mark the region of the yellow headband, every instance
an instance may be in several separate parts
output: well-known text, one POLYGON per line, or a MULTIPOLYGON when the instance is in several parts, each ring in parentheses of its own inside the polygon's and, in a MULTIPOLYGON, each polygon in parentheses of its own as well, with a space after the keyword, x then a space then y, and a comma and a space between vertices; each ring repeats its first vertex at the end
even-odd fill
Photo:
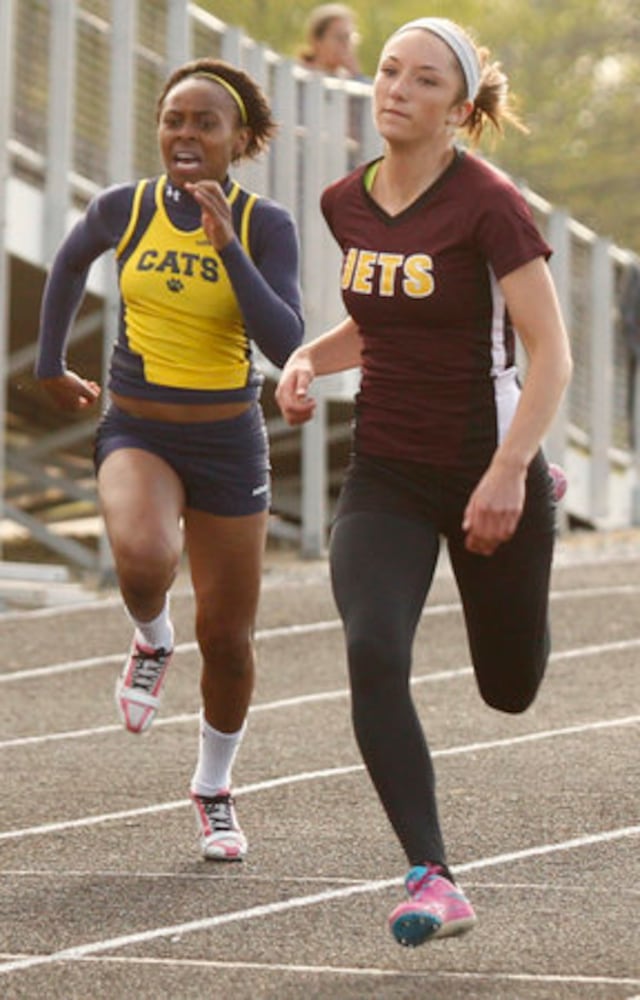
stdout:
POLYGON ((247 111, 243 100, 238 91, 223 77, 211 72, 203 71, 198 71, 195 76, 210 79, 221 85, 230 95, 236 104, 239 110, 242 122, 245 126, 248 122, 247 111))

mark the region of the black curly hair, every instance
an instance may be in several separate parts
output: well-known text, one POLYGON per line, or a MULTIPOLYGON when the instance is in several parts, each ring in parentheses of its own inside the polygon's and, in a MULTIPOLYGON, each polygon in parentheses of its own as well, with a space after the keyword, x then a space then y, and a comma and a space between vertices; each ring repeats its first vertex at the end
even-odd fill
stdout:
POLYGON ((277 129, 277 124, 273 118, 269 101, 260 87, 247 73, 224 61, 210 58, 203 58, 189 62, 177 68, 167 79, 157 101, 156 114, 159 121, 163 104, 170 91, 181 82, 190 77, 213 75, 221 77, 235 90, 241 99, 246 111, 246 122, 242 122, 249 130, 249 138, 241 158, 254 158, 266 148, 277 129))

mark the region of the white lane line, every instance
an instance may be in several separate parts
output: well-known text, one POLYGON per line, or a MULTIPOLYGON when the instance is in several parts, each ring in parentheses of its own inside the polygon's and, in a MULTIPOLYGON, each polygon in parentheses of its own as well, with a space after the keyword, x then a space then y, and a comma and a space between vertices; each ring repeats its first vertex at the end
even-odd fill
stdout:
MULTIPOLYGON (((34 620, 75 615, 85 612, 100 611, 107 609, 122 609, 122 598, 118 591, 109 595, 97 596, 93 599, 75 603, 35 608, 14 609, 0 613, 0 622, 30 621, 34 620)), ((263 592, 278 589, 288 589, 328 584, 328 567, 320 572, 311 569, 298 572, 265 569, 261 584, 263 592)), ((193 598, 193 590, 190 584, 175 584, 171 592, 172 599, 193 598)))
MULTIPOLYGON (((84 729, 63 731, 52 733, 47 733, 35 736, 15 737, 0 742, 0 750, 28 746, 87 738, 93 738, 102 735, 108 735, 123 731, 122 724, 109 724, 84 729)), ((196 721, 199 717, 199 712, 178 714, 160 719, 154 720, 154 728, 196 721)))
MULTIPOLYGON (((89 877, 105 881, 122 882, 144 881, 153 882, 227 883, 226 875, 209 872, 155 871, 101 869, 89 868, 85 869, 61 870, 55 866, 50 868, 8 869, 0 870, 0 881, 21 879, 25 881, 36 880, 40 883, 47 879, 53 879, 59 883, 85 880, 89 877)), ((609 885, 561 885, 556 882, 476 880, 465 878, 465 890, 486 891, 541 893, 609 898, 611 894, 609 885)), ((294 884, 300 887, 321 885, 338 886, 360 885, 363 879, 338 876, 303 876, 259 875, 244 871, 242 875, 242 885, 251 883, 263 886, 294 884)), ((625 886, 617 888, 618 899, 640 897, 640 887, 625 886)), ((13 953, 0 953, 0 959, 22 957, 13 953)))
MULTIPOLYGON (((4 684, 86 669, 109 665, 123 662, 123 653, 108 654, 76 661, 65 662, 48 666, 0 674, 0 684, 4 684)), ((599 644, 591 644, 568 650, 552 652, 548 662, 556 662, 581 656, 603 655, 607 653, 626 651, 640 646, 640 637, 599 644)), ((265 640, 285 636, 289 637, 296 634, 305 635, 316 632, 329 631, 341 626, 340 621, 323 621, 303 625, 285 626, 256 632, 256 640, 265 640)), ((194 642, 178 644, 175 648, 176 653, 191 652, 196 651, 198 645, 194 642)), ((470 672, 469 666, 465 671, 470 672)))
MULTIPOLYGON (((370 967, 315 966, 283 963, 245 962, 226 962, 218 960, 111 956, 88 956, 80 960, 88 963, 160 966, 175 968, 193 967, 225 970, 243 970, 283 972, 348 977, 401 978, 411 980, 468 980, 476 982, 514 982, 589 985, 635 986, 640 984, 640 979, 635 977, 593 976, 528 973, 476 972, 429 969, 421 972, 399 967, 395 969, 370 967)), ((640 1000, 639 996, 627 1000, 640 1000)))
MULTIPOLYGON (((11 738, 0 742, 0 750, 52 741, 70 740, 115 733, 122 730, 121 724, 111 724, 103 726, 31 736, 11 738)), ((640 647, 640 638, 579 647, 551 653, 549 663, 558 663, 584 657, 591 657, 626 651, 640 647)), ((252 713, 283 707, 296 706, 346 698, 349 693, 347 688, 298 696, 269 703, 252 705, 250 709, 252 713)), ((74 664, 64 664, 1 676, 0 683, 31 678, 35 675, 40 676, 93 666, 104 665, 110 659, 102 657, 86 661, 78 661, 74 664)), ((413 685, 451 680, 473 674, 472 667, 466 666, 413 677, 410 681, 413 685)), ((159 719, 154 722, 154 728, 194 721, 199 717, 199 713, 183 713, 173 716, 159 719)), ((177 645, 176 650, 180 651, 185 647, 177 645)), ((324 627, 330 623, 315 623, 324 627)), ((295 628, 309 628, 309 626, 298 626, 295 628)), ((123 659, 119 656, 118 663, 123 659)))
POLYGON ((585 597, 588 598, 594 598, 606 596, 633 596, 640 592, 640 584, 622 584, 618 585, 605 585, 593 587, 585 589, 581 588, 570 588, 559 590, 551 590, 550 597, 552 601, 558 601, 585 597))
MULTIPOLYGON (((354 967, 255 962, 248 961, 228 962, 219 960, 146 957, 102 956, 93 955, 77 959, 77 962, 125 965, 168 967, 177 969, 186 968, 199 968, 225 970, 273 972, 286 972, 305 975, 314 974, 332 977, 400 978, 412 981, 457 980, 469 980, 475 982, 504 982, 541 983, 572 985, 605 985, 634 987, 640 984, 640 979, 635 977, 596 976, 526 973, 453 971, 432 969, 417 971, 404 968, 354 967)), ((640 1000, 639 996, 627 1000, 640 1000)))
MULTIPOLYGON (((23 680, 27 680, 64 673, 123 663, 126 654, 122 652, 112 654, 105 654, 75 661, 62 662, 57 664, 0 674, 0 684, 5 684, 23 680)), ((258 630, 255 635, 256 642, 283 637, 291 637, 335 630, 342 625, 338 620, 327 620, 298 625, 290 625, 258 630)), ((198 648, 195 641, 176 644, 175 653, 185 653, 196 652, 198 648)))
MULTIPOLYGON (((638 724, 640 720, 640 714, 609 720, 602 720, 492 740, 433 750, 432 755, 434 759, 503 748, 555 738, 608 730, 638 724)), ((188 798, 165 803, 30 827, 0 832, 0 842, 20 839, 31 836, 38 836, 66 830, 90 827, 104 823, 181 809, 191 805, 188 798)), ((286 775, 238 787, 234 794, 239 796, 295 784, 358 773, 364 770, 364 764, 356 764, 286 775)))
MULTIPOLYGON (((5 684, 65 673, 122 663, 125 653, 121 652, 97 656, 0 674, 0 684, 5 684)), ((341 620, 337 618, 321 621, 259 629, 255 633, 255 641, 266 641, 279 638, 286 638, 339 630, 342 626, 341 620)), ((634 594, 640 591, 640 585, 622 585, 613 587, 599 587, 587 592, 581 590, 552 592, 551 600, 560 600, 570 597, 597 597, 634 594)), ((461 612, 460 602, 426 606, 423 612, 423 617, 431 617, 461 612)), ((632 648, 640 644, 640 638, 600 646, 584 647, 599 651, 632 648)), ((179 654, 197 652, 198 647, 195 640, 177 644, 175 652, 179 654)), ((0 626, 3 619, 0 615, 0 626)))
MULTIPOLYGON (((228 885, 227 873, 220 873, 210 867, 208 871, 187 872, 174 870, 170 871, 135 871, 111 869, 107 870, 91 868, 85 869, 61 870, 57 867, 25 869, 3 869, 0 873, 0 880, 18 878, 41 880, 48 877, 54 878, 59 882, 66 880, 82 880, 88 877, 117 881, 138 879, 142 881, 201 882, 211 884, 220 883, 228 885)), ((242 885, 250 883, 270 886, 274 884, 319 885, 360 885, 363 878, 333 876, 309 876, 259 875, 246 871, 242 871, 242 885)), ((557 886, 558 892, 569 891, 576 892, 579 888, 557 886)), ((634 890, 628 888, 619 890, 621 895, 633 894, 634 890)), ((600 891, 604 894, 610 895, 610 889, 604 885, 600 891)), ((481 881, 478 885, 491 888, 491 882, 481 881)), ((543 885, 528 885, 524 888, 547 888, 543 885)), ((585 887, 582 891, 594 894, 592 890, 585 887)))
MULTIPOLYGON (((86 738, 124 732, 121 722, 102 726, 22 737, 15 737, 0 742, 0 750, 51 742, 86 738)), ((253 714, 281 709, 344 699, 350 694, 347 688, 343 688, 290 697, 252 705, 248 711, 253 714)), ((452 680, 470 675, 473 671, 469 666, 417 676, 411 680, 413 684, 435 683, 452 680)), ((199 720, 199 712, 178 714, 154 720, 154 729, 199 720)))
MULTIPOLYGON (((122 608, 122 598, 118 592, 109 595, 99 596, 94 599, 70 604, 37 608, 15 609, 0 613, 0 622, 16 622, 72 616, 88 612, 122 608)), ((262 590, 266 591, 278 588, 287 589, 315 586, 329 586, 329 571, 328 563, 320 571, 300 573, 274 570, 265 572, 262 581, 262 590)), ((551 591, 552 597, 567 595, 571 597, 596 596, 606 593, 624 595, 637 593, 640 588, 640 584, 600 585, 592 588, 571 588, 551 591)), ((172 590, 172 597, 177 599, 193 597, 193 590, 189 584, 175 586, 172 590)), ((634 555, 606 560, 612 565, 623 565, 627 567, 629 563, 637 561, 639 557, 634 555)), ((586 566, 601 565, 602 560, 599 558, 572 565, 581 567, 586 566)), ((445 578, 449 579, 451 575, 449 567, 443 562, 437 571, 446 570, 445 578)), ((558 560, 556 568, 563 569, 571 568, 571 564, 558 560)))
MULTIPOLYGON (((358 885, 340 888, 261 905, 176 924, 152 928, 74 946, 46 955, 39 955, 18 959, 0 964, 0 975, 19 970, 77 959, 111 950, 149 942, 155 940, 209 930, 225 925, 269 917, 296 909, 308 907, 384 890, 402 884, 402 878, 367 881, 358 885)), ((640 836, 639 826, 610 830, 553 844, 538 845, 520 850, 479 859, 456 866, 455 873, 484 869, 553 853, 566 851, 640 836)))
POLYGON ((455 874, 475 871, 559 852, 564 852, 589 846, 640 836, 640 824, 594 834, 587 834, 579 837, 571 838, 559 843, 551 844, 545 844, 492 856, 460 864, 455 866, 455 874))

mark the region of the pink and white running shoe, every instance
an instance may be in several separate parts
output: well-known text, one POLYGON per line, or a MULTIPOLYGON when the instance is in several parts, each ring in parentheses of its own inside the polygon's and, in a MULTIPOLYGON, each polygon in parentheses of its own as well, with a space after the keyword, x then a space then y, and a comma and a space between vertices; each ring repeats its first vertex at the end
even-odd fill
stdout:
POLYGON ((239 825, 235 811, 234 800, 228 791, 212 796, 204 796, 191 791, 190 795, 195 809, 202 853, 206 859, 220 861, 242 861, 246 854, 248 847, 246 838, 239 825))
POLYGON ((126 729, 131 733, 140 734, 146 731, 151 725, 156 714, 167 670, 173 654, 173 650, 167 650, 162 647, 156 649, 137 642, 134 638, 129 655, 122 672, 116 683, 115 695, 117 707, 126 729))
POLYGON ((426 866, 414 866, 405 878, 405 886, 410 899, 398 905, 389 916, 390 929, 398 943, 407 947, 416 947, 429 940, 462 934, 472 929, 476 921, 474 910, 461 889, 442 874, 443 869, 438 865, 433 864, 426 866))

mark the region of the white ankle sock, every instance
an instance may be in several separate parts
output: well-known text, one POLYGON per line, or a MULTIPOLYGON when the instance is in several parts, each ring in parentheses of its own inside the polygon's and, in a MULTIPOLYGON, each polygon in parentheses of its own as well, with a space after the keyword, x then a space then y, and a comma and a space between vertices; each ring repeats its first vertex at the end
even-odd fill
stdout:
POLYGON ((127 614, 135 626, 136 632, 136 639, 147 645, 157 649, 161 647, 168 651, 173 649, 174 637, 174 630, 169 615, 169 598, 167 594, 164 606, 160 613, 151 621, 143 622, 135 618, 127 608, 127 614))
POLYGON ((231 789, 231 773, 233 762, 246 728, 246 721, 236 733, 223 733, 217 730, 208 723, 201 711, 200 720, 200 733, 197 765, 191 783, 191 791, 197 794, 209 797, 231 789))

